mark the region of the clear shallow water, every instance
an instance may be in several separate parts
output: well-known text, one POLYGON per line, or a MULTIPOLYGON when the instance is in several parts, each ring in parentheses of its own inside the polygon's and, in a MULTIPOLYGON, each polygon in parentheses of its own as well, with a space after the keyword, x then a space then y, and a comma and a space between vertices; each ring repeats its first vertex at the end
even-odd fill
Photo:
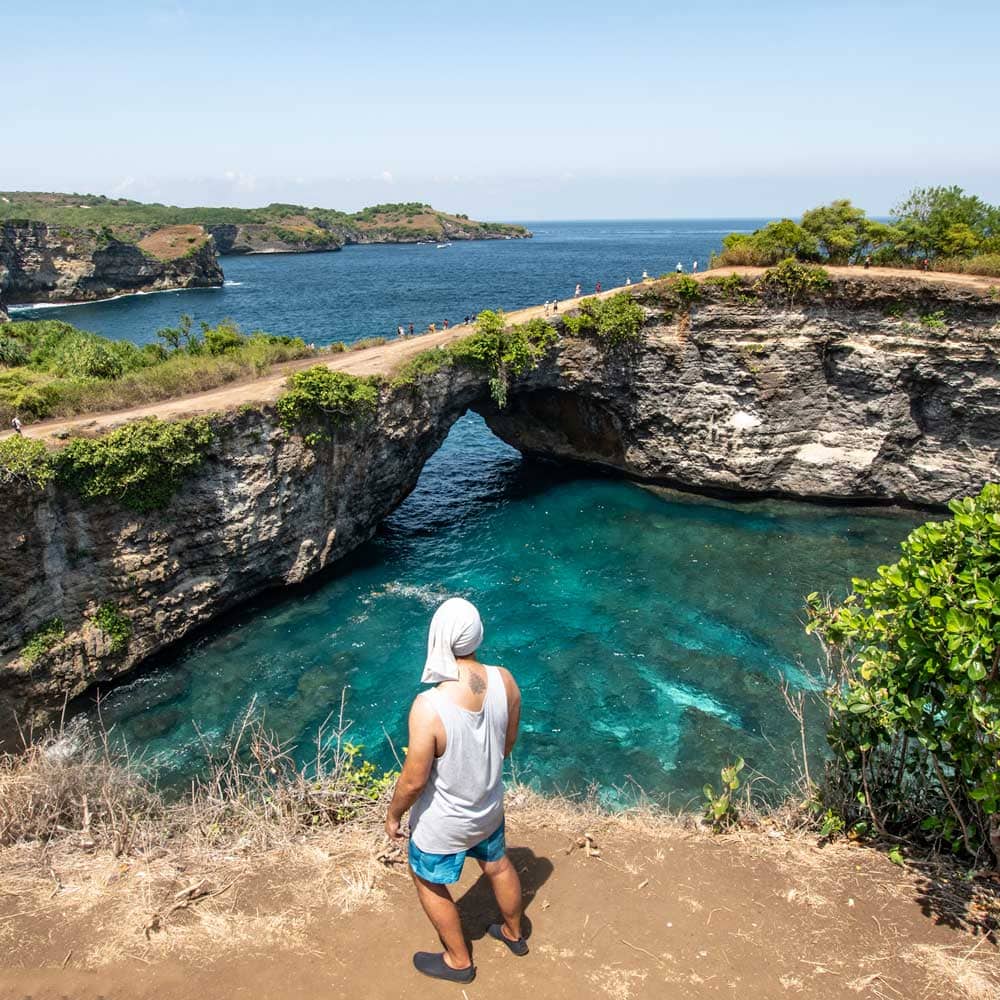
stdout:
POLYGON ((337 576, 312 590, 251 611, 167 665, 109 692, 102 706, 104 720, 131 743, 157 756, 172 777, 182 778, 202 762, 202 741, 220 739, 254 697, 280 736, 297 741, 308 759, 317 730, 347 688, 353 738, 387 767, 393 762, 385 733, 404 746, 406 710, 419 685, 427 623, 436 604, 448 595, 463 594, 479 605, 487 628, 482 658, 514 669, 524 693, 523 737, 514 757, 517 773, 542 787, 580 790, 596 784, 608 801, 627 798, 636 784, 657 798, 684 804, 736 754, 780 782, 789 775, 797 732, 779 695, 782 676, 799 687, 809 684, 799 661, 814 664, 816 651, 800 627, 802 596, 812 590, 841 589, 846 581, 888 559, 916 518, 777 502, 736 505, 657 493, 609 478, 576 478, 552 465, 528 463, 491 435, 479 417, 464 417, 426 468, 417 489, 337 576))
POLYGON ((431 245, 352 246, 332 253, 222 257, 225 287, 129 296, 106 302, 52 308, 14 309, 14 318, 58 318, 103 335, 145 343, 155 339, 156 330, 175 324, 182 313, 213 323, 230 316, 244 328, 302 337, 319 345, 339 340, 350 342, 364 337, 395 335, 397 325, 413 323, 418 331, 447 318, 452 323, 483 308, 519 308, 557 297, 571 298, 576 281, 589 293, 599 280, 606 288, 639 278, 644 268, 653 276, 672 270, 680 260, 688 270, 696 259, 704 269, 712 250, 720 249, 723 236, 734 229, 752 230, 767 220, 681 220, 677 221, 560 222, 527 223, 534 233, 534 239, 455 243, 443 250, 431 245))
MULTIPOLYGON (((685 803, 737 753, 779 782, 789 776, 798 735, 779 694, 782 676, 801 687, 817 652, 801 630, 802 596, 813 590, 837 589, 895 556, 895 546, 920 517, 776 502, 734 505, 681 496, 666 497, 628 483, 526 462, 490 434, 478 416, 461 420, 426 469, 414 494, 389 518, 380 534, 320 585, 247 609, 171 661, 106 693, 103 721, 165 768, 165 779, 181 781, 204 761, 203 743, 220 739, 255 697, 271 726, 310 755, 317 727, 337 705, 347 685, 353 738, 387 767, 393 760, 384 731, 403 746, 407 706, 418 688, 428 620, 438 600, 461 593, 479 604, 486 622, 485 659, 514 669, 525 693, 524 734, 514 758, 519 775, 546 788, 580 790, 596 784, 607 799, 628 798, 637 785, 659 799, 685 803)), ((513 308, 572 293, 574 283, 611 285, 706 259, 728 230, 755 228, 761 221, 534 223, 534 240, 455 244, 448 248, 397 246, 350 247, 338 253, 224 258, 226 288, 123 298, 109 303, 17 312, 20 317, 55 316, 107 335, 145 342, 185 311, 210 323, 231 315, 245 328, 297 335, 318 343, 394 332, 397 323, 425 324, 495 305, 513 308)))

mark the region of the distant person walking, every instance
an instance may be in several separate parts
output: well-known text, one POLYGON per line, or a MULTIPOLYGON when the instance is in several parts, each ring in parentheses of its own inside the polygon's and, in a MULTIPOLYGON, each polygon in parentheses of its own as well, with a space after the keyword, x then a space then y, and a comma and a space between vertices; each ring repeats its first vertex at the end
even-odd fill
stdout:
POLYGON ((11 425, 15 433, 20 436, 23 436, 22 431, 22 424, 17 415, 15 415, 11 420, 11 425))
POLYGON ((630 286, 632 282, 630 276, 626 276, 626 281, 625 283, 626 287, 630 286))
POLYGON ((397 336, 401 338, 404 337, 405 333, 403 325, 397 325, 397 336))
POLYGON ((676 264, 675 272, 679 274, 684 272, 683 271, 683 267, 682 263, 678 261, 677 266, 676 264))
POLYGON ((578 282, 575 286, 574 294, 574 298, 579 298, 581 294, 581 286, 578 282))
POLYGON ((870 269, 872 261, 870 255, 866 255, 864 259, 864 263, 863 265, 866 270, 870 269))
POLYGON ((467 856, 475 859, 488 880, 503 920, 488 926, 485 932, 520 957, 529 952, 522 928, 523 901, 519 875, 506 854, 502 768, 517 739, 522 699, 516 682, 506 668, 482 665, 474 655, 483 640, 483 627, 477 608, 462 598, 450 598, 439 607, 431 620, 422 682, 436 686, 415 697, 409 715, 408 751, 387 813, 385 828, 391 842, 402 842, 401 821, 410 809, 409 862, 419 901, 444 947, 444 952, 417 952, 412 956, 415 969, 430 977, 460 983, 472 982, 476 974, 456 906, 447 887, 459 880, 467 856))
POLYGON ((642 279, 645 283, 645 281, 649 280, 648 272, 644 269, 642 273, 642 279))
POLYGON ((448 331, 449 327, 449 321, 450 320, 446 319, 443 322, 443 329, 448 331))
POLYGON ((414 324, 410 323, 408 327, 408 331, 410 336, 413 336, 414 332, 414 324))
POLYGON ((602 290, 602 287, 601 282, 598 281, 595 286, 595 293, 600 294, 602 290))
POLYGON ((697 273, 698 271, 698 262, 696 259, 693 263, 692 269, 692 273, 697 273))
POLYGON ((436 324, 432 322, 432 323, 429 324, 429 332, 433 334, 437 332, 436 324))

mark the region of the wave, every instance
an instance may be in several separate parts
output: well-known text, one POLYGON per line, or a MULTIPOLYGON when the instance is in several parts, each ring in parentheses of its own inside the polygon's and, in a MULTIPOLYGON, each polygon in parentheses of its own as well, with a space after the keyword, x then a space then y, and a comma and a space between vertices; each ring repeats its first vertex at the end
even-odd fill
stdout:
POLYGON ((387 596, 400 597, 419 601, 422 605, 428 608, 436 607, 442 602, 455 595, 446 590, 428 585, 413 585, 394 581, 387 584, 380 590, 372 591, 369 596, 369 600, 387 596))
POLYGON ((92 300, 80 301, 11 304, 6 307, 9 313, 17 312, 30 311, 38 309, 49 309, 98 305, 121 299, 160 294, 200 291, 217 291, 217 285, 208 287, 176 288, 134 291, 92 300))
POLYGON ((229 280, 225 280, 223 283, 225 287, 237 287, 241 286, 245 283, 241 281, 229 280))

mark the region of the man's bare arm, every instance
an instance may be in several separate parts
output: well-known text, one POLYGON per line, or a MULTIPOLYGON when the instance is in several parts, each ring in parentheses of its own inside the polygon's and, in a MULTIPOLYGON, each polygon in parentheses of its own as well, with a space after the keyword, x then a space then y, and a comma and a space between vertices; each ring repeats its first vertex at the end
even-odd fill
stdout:
POLYGON ((501 668, 508 700, 508 720, 505 744, 504 757, 508 757, 513 749, 518 737, 521 709, 521 696, 520 691, 512 675, 505 669, 501 668))
POLYGON ((422 696, 414 700, 409 717, 409 738, 406 758, 389 807, 386 822, 386 831, 391 839, 402 839, 399 829, 402 818, 420 795, 427 783, 435 757, 435 745, 434 724, 436 713, 422 696))

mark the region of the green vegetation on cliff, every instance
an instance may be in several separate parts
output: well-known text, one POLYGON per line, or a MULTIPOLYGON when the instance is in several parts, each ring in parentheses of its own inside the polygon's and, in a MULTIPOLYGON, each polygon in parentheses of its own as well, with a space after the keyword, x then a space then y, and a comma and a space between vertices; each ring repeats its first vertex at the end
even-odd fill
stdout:
POLYGON ((639 336, 644 318, 643 310, 630 293, 622 292, 604 299, 588 298, 581 300, 577 315, 567 315, 563 320, 563 326, 567 333, 574 336, 593 335, 612 346, 635 340, 639 336))
POLYGON ((75 439, 52 457, 56 480, 79 494, 85 502, 109 500, 140 513, 165 507, 185 478, 203 462, 214 437, 211 425, 203 418, 172 422, 148 418, 124 425, 97 439, 75 439))
POLYGON ((991 205, 955 186, 916 189, 894 209, 889 223, 868 218, 865 211, 844 198, 805 212, 799 222, 783 218, 752 233, 731 233, 723 239, 724 251, 714 259, 714 266, 734 265, 771 266, 786 258, 840 265, 859 262, 870 255, 874 264, 911 266, 927 258, 936 269, 1000 277, 1000 206, 991 205))
POLYGON ((178 327, 159 331, 160 343, 138 346, 128 341, 111 340, 55 320, 0 323, 0 422, 6 424, 15 413, 25 420, 117 409, 210 389, 240 378, 260 377, 275 363, 315 354, 301 339, 256 332, 246 336, 229 320, 212 327, 202 323, 200 331, 194 331, 190 317, 183 316, 178 327))
POLYGON ((423 378, 453 364, 460 364, 487 375, 491 396, 500 408, 506 405, 510 378, 532 370, 558 338, 555 328, 538 317, 521 324, 508 326, 503 310, 485 310, 477 317, 476 332, 448 346, 422 352, 401 368, 392 381, 393 388, 415 385, 423 378))
POLYGON ((49 451, 41 441, 12 435, 0 441, 0 484, 22 484, 37 490, 43 489, 52 481, 75 492, 86 502, 106 500, 139 512, 146 512, 166 506, 185 478, 202 463, 214 438, 212 427, 206 418, 169 422, 154 417, 128 423, 99 438, 75 438, 58 451, 49 451))
POLYGON ((853 592, 838 605, 810 594, 808 630, 821 636, 831 664, 828 738, 833 754, 821 792, 823 805, 831 810, 831 827, 900 838, 965 853, 981 861, 990 849, 1000 861, 1000 485, 987 484, 979 496, 951 502, 952 519, 923 525, 908 535, 897 563, 879 568, 876 579, 853 579, 853 592))
MULTIPOLYGON (((275 402, 281 425, 289 430, 321 427, 326 424, 338 426, 372 415, 376 410, 379 396, 377 380, 333 370, 323 365, 318 365, 293 374, 288 380, 288 390, 275 402)), ((311 430, 306 433, 306 441, 312 445, 329 437, 322 430, 311 430)))
POLYGON ((199 225, 207 227, 226 225, 271 227, 271 237, 291 243, 301 242, 322 247, 348 236, 362 236, 387 239, 439 238, 448 228, 457 227, 474 235, 527 235, 527 230, 520 226, 472 221, 466 216, 442 212, 422 203, 389 203, 376 205, 351 213, 330 209, 280 203, 252 209, 208 206, 187 208, 94 195, 34 192, 0 192, 0 221, 29 220, 105 233, 109 236, 134 238, 136 233, 171 226, 199 225))

